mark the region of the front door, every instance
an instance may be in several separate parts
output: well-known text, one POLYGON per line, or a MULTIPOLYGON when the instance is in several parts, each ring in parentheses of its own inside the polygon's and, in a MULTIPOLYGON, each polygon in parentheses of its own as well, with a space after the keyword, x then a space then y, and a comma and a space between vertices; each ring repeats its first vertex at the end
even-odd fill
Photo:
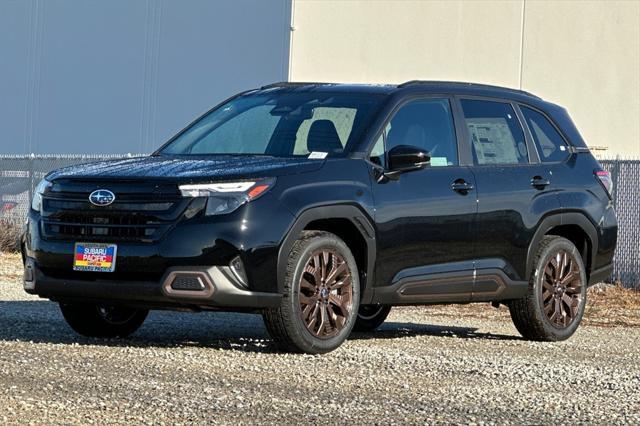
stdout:
POLYGON ((423 169, 402 174, 395 179, 383 179, 373 183, 378 254, 376 264, 375 284, 379 289, 376 294, 394 292, 392 299, 383 299, 397 303, 424 302, 433 300, 470 301, 473 278, 473 224, 476 213, 476 198, 474 177, 468 166, 459 166, 457 141, 450 100, 446 98, 425 98, 411 101, 400 107, 388 123, 374 147, 371 156, 371 162, 387 167, 387 153, 397 145, 410 145, 426 150, 430 155, 430 165, 423 169), (397 287, 407 282, 406 288, 381 288, 391 285, 397 287))

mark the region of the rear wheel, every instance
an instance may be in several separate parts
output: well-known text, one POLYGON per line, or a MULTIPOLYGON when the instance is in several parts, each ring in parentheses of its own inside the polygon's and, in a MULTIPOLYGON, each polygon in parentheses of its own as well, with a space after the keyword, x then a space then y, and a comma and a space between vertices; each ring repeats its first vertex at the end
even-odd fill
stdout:
POLYGON ((520 300, 510 302, 509 307, 512 319, 517 329, 526 339, 544 341, 558 341, 568 339, 577 329, 583 316, 586 302, 586 292, 587 284, 585 268, 581 255, 573 244, 565 238, 554 236, 546 236, 539 245, 534 262, 535 268, 530 279, 528 295, 520 300))
POLYGON ((359 309, 354 329, 354 331, 364 332, 368 331, 372 331, 376 329, 385 321, 389 314, 391 309, 391 305, 361 305, 359 309))
POLYGON ((286 351, 316 354, 332 351, 342 344, 353 328, 358 310, 360 294, 358 272, 355 260, 349 249, 343 241, 331 233, 316 231, 305 231, 293 246, 288 261, 284 285, 284 292, 280 307, 267 310, 263 315, 267 330, 279 347, 286 351))
POLYGON ((130 308, 91 304, 65 304, 61 303, 60 308, 65 319, 72 329, 83 336, 103 338, 125 337, 135 332, 143 323, 149 311, 130 308))

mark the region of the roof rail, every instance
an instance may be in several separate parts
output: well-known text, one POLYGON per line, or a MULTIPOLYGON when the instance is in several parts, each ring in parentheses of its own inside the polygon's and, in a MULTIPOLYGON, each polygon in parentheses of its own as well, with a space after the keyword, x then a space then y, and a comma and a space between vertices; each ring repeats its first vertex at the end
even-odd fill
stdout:
POLYGON ((312 85, 318 85, 329 84, 331 83, 311 82, 292 82, 282 81, 284 82, 279 82, 273 83, 266 85, 260 87, 260 90, 262 90, 279 87, 294 87, 312 85))
POLYGON ((401 88, 413 85, 420 84, 428 83, 430 81, 416 80, 410 80, 408 81, 407 81, 398 85, 398 86, 396 87, 401 88))
POLYGON ((410 80, 398 85, 397 87, 400 88, 417 85, 448 85, 462 87, 471 87, 489 89, 494 89, 505 90, 526 95, 540 99, 539 97, 529 92, 523 90, 510 88, 502 86, 468 82, 450 81, 422 80, 410 80))

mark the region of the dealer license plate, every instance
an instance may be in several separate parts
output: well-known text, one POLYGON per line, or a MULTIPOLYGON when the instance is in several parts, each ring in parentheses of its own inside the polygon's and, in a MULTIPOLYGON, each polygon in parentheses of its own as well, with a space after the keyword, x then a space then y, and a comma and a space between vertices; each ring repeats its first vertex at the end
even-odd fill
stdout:
POLYGON ((105 272, 113 272, 115 269, 117 249, 117 245, 113 244, 79 243, 76 243, 74 250, 73 270, 78 271, 105 272))

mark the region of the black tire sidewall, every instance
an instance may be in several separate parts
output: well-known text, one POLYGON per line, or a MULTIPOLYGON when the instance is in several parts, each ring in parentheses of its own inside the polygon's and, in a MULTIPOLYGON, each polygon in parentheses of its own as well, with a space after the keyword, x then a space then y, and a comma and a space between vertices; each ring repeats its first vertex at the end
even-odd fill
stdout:
MULTIPOLYGON (((385 321, 391 311, 392 305, 375 305, 379 307, 379 311, 373 316, 367 317, 362 317, 358 311, 358 313, 355 325, 353 330, 360 332, 372 331, 378 328, 385 321)), ((360 308, 361 310, 363 306, 361 304, 360 308)))
POLYGON ((135 332, 143 323, 148 315, 148 311, 137 309, 132 316, 126 321, 119 323, 112 323, 102 318, 98 311, 98 306, 94 304, 70 304, 60 303, 60 308, 64 318, 70 327, 78 333, 87 337, 104 338, 126 337, 135 332))
POLYGON ((359 275, 356 261, 351 252, 343 241, 332 235, 325 234, 309 239, 296 258, 292 258, 289 262, 295 262, 294 274, 286 280, 290 280, 289 293, 286 298, 287 308, 291 315, 294 332, 292 336, 296 344, 305 352, 318 353, 324 353, 336 349, 347 339, 355 323, 359 306, 360 294, 359 275), (347 263, 351 274, 352 282, 352 310, 346 325, 337 335, 328 339, 321 339, 314 336, 307 329, 300 315, 299 296, 301 277, 311 254, 322 249, 337 250, 347 263))
POLYGON ((543 327, 545 332, 555 340, 565 340, 572 336, 580 325, 584 313, 587 300, 587 281, 584 263, 580 254, 575 246, 569 241, 563 238, 556 238, 541 252, 537 260, 536 268, 534 271, 533 284, 534 296, 532 302, 540 322, 543 327), (566 251, 571 254, 578 265, 580 273, 582 302, 576 318, 569 327, 562 329, 553 326, 545 314, 541 295, 542 291, 544 276, 544 270, 550 257, 561 250, 566 251))

